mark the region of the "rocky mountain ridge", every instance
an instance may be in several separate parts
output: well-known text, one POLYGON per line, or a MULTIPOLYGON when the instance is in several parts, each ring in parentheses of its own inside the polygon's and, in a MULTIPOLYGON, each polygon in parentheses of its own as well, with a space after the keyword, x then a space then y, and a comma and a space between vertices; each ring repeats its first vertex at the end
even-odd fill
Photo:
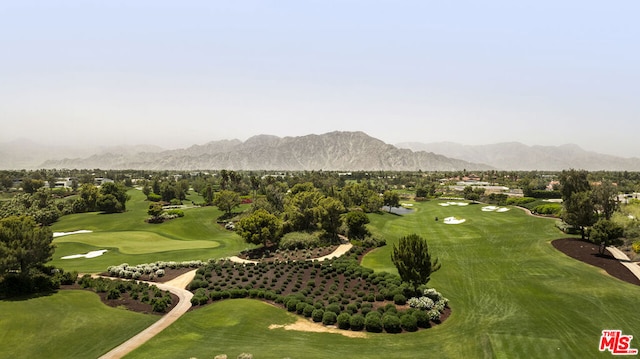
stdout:
POLYGON ((600 170, 613 171, 640 171, 640 158, 625 158, 588 151, 574 144, 568 144, 557 146, 530 146, 517 142, 508 142, 485 145, 466 145, 450 142, 428 143, 414 143, 398 143, 396 147, 409 149, 416 151, 428 151, 441 154, 445 156, 473 162, 484 163, 501 170, 540 170, 559 171, 572 168, 594 171, 600 170))

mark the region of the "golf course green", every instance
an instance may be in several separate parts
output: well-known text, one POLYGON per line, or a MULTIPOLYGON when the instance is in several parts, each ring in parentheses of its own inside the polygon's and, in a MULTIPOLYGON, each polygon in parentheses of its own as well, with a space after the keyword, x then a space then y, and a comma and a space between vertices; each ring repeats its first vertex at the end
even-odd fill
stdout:
MULTIPOLYGON (((393 244, 406 235, 416 233, 428 240, 432 255, 439 257, 442 267, 428 283, 448 298, 453 314, 443 323, 430 329, 396 335, 366 333, 366 338, 353 338, 338 334, 297 331, 268 327, 293 323, 300 317, 260 301, 248 299, 224 300, 190 311, 171 326, 130 354, 126 358, 210 358, 223 353, 233 358, 242 353, 252 353, 255 358, 524 358, 575 358, 608 357, 612 353, 597 350, 602 330, 616 328, 629 335, 640 334, 640 315, 635 307, 640 288, 609 276, 601 270, 568 257, 553 248, 549 241, 566 236, 554 226, 554 220, 533 217, 514 207, 504 212, 485 212, 480 204, 441 207, 437 201, 413 203, 414 212, 401 215, 387 213, 371 214, 369 228, 374 236, 386 239, 387 245, 366 255, 361 265, 379 271, 396 272, 390 258, 393 244), (453 217, 466 220, 459 224, 445 224, 443 218, 453 217)), ((54 232, 89 230, 94 232, 59 237, 54 240, 57 247, 52 264, 70 270, 89 272, 104 271, 108 265, 146 263, 158 260, 180 260, 219 258, 235 254, 248 246, 235 233, 227 231, 214 222, 221 212, 211 207, 185 209, 185 217, 157 225, 145 223, 147 203, 140 192, 132 191, 127 213, 110 215, 84 214, 66 216, 53 226, 54 232), (64 256, 101 249, 109 250, 97 258, 60 259, 64 256)), ((0 301, 0 358, 30 357, 46 352, 48 357, 98 357, 158 317, 100 305, 97 295, 87 292, 61 291, 52 295, 26 300, 0 301), (30 341, 13 332, 19 327, 38 328, 30 341), (106 329, 102 318, 106 316, 114 319, 106 329), (84 345, 92 349, 77 355, 83 348, 69 347, 84 345), (69 316, 81 318, 71 322, 69 316)), ((631 347, 640 347, 634 338, 631 347)))

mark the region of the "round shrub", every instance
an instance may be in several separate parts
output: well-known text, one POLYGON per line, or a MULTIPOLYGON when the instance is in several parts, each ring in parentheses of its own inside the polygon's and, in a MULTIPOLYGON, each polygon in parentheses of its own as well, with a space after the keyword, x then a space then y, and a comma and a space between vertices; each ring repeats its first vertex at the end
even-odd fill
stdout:
POLYGON ((199 288, 206 288, 210 285, 209 284, 206 280, 197 279, 195 279, 189 284, 188 288, 190 291, 194 291, 199 288))
POLYGON ((326 311, 329 311, 334 312, 337 316, 341 311, 341 310, 340 306, 336 303, 334 303, 327 305, 325 308, 326 311))
POLYGON ((410 332, 416 331, 418 329, 417 320, 413 315, 409 314, 405 314, 400 317, 400 323, 402 328, 407 331, 410 332))
POLYGON ((430 319, 428 315, 425 311, 419 310, 415 311, 412 315, 413 315, 417 322, 418 327, 423 328, 428 328, 431 326, 430 323, 430 319))
POLYGON ((321 322, 323 318, 324 312, 324 310, 322 309, 315 309, 312 313, 312 320, 315 322, 321 322))
POLYGON ((358 312, 358 308, 356 304, 352 303, 351 303, 346 306, 346 311, 350 314, 352 315, 358 312))
POLYGON ((378 312, 370 312, 365 318, 365 327, 366 331, 371 332, 378 333, 382 332, 383 327, 381 318, 379 314, 377 315, 370 315, 378 312))
POLYGON ((347 330, 350 328, 350 324, 351 316, 348 312, 344 312, 337 316, 337 324, 339 329, 347 330))
POLYGON ((400 319, 395 315, 389 314, 385 314, 382 319, 383 326, 385 331, 389 333, 400 333, 402 330, 400 319))
MULTIPOLYGON (((160 313, 164 313, 166 311, 167 307, 168 306, 166 301, 162 299, 157 299, 155 297, 152 301, 152 311, 160 313)), ((206 304, 206 297, 204 297, 206 304)))
POLYGON ((109 290, 107 295, 107 299, 116 299, 120 298, 121 293, 118 289, 114 288, 113 288, 109 290))
POLYGON ((314 310, 315 310, 314 306, 310 304, 306 304, 303 310, 302 316, 303 315, 308 318, 312 316, 314 310))
POLYGON ((337 321, 337 314, 331 311, 325 311, 322 318, 322 323, 325 325, 334 325, 337 321))
POLYGON ((302 314, 303 313, 305 308, 306 308, 308 304, 304 302, 298 302, 296 306, 296 311, 298 314, 302 314))
POLYGON ((365 323, 365 318, 363 315, 359 314, 354 314, 356 315, 351 316, 349 324, 352 331, 359 331, 363 329, 364 329, 365 323))
POLYGON ((297 305, 299 302, 299 300, 294 298, 290 299, 286 302, 286 307, 289 312, 293 312, 297 310, 297 305))
POLYGON ((407 300, 405 296, 402 294, 395 294, 393 298, 394 303, 397 305, 405 305, 407 300))

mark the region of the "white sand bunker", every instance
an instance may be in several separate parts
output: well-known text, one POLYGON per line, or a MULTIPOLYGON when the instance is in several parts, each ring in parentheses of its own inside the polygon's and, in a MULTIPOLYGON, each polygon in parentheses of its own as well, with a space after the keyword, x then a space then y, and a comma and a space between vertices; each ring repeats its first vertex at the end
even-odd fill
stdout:
POLYGON ((89 230, 77 230, 79 231, 67 232, 54 232, 53 235, 54 238, 68 235, 79 234, 86 233, 90 233, 93 231, 89 230))
POLYGON ((78 254, 66 256, 65 256, 60 259, 68 259, 87 258, 94 258, 102 255, 108 251, 106 250, 98 250, 96 251, 91 251, 85 254, 78 254))
POLYGON ((467 202, 447 202, 445 203, 439 203, 440 206, 466 206, 470 204, 467 202))
POLYGON ((467 220, 465 219, 459 219, 455 217, 448 217, 444 219, 444 223, 447 224, 460 224, 465 222, 467 220))
POLYGON ((504 207, 490 206, 484 206, 483 208, 482 206, 482 211, 489 212, 494 212, 492 211, 499 212, 504 212, 509 211, 509 208, 504 207))

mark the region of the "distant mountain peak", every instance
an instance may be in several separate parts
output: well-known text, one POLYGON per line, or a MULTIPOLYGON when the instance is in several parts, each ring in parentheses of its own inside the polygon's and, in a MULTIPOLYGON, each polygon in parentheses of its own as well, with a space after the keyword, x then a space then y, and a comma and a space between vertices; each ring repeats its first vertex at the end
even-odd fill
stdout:
POLYGON ((397 148, 363 132, 334 131, 328 133, 282 138, 270 135, 256 135, 244 141, 212 141, 203 146, 192 146, 185 149, 169 150, 158 153, 148 153, 133 155, 111 156, 95 156, 83 159, 65 160, 49 160, 42 164, 41 168, 60 168, 151 169, 170 169, 181 170, 204 169, 261 170, 416 170, 430 171, 435 170, 489 169, 489 166, 450 158, 440 155, 397 148))

